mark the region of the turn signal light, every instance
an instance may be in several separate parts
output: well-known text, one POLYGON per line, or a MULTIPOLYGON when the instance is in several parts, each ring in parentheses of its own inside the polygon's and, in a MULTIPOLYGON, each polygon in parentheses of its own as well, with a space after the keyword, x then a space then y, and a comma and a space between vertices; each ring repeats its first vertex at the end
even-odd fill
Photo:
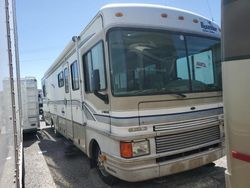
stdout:
POLYGON ((127 158, 131 158, 133 157, 132 144, 131 142, 120 142, 120 151, 121 157, 127 158))

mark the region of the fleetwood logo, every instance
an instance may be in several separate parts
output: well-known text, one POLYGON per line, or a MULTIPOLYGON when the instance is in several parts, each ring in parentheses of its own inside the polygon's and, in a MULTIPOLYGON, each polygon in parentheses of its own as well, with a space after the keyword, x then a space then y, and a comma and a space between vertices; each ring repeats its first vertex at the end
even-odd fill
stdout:
POLYGON ((204 32, 208 32, 213 33, 217 32, 218 29, 211 24, 209 24, 209 25, 202 22, 200 22, 201 26, 201 28, 202 28, 204 32))

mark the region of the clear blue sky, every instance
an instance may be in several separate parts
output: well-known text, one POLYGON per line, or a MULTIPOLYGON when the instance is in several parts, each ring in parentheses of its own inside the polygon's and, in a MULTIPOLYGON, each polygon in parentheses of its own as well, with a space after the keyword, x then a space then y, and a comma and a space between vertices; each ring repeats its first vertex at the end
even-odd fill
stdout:
POLYGON ((202 15, 211 19, 212 17, 220 26, 221 22, 220 16, 221 10, 220 11, 221 1, 219 0, 139 0, 135 1, 127 0, 70 0, 72 1, 66 0, 17 0, 17 19, 19 43, 19 51, 21 67, 21 76, 35 76, 39 82, 38 86, 40 89, 40 80, 45 72, 57 57, 71 39, 72 36, 79 34, 103 5, 110 3, 144 3, 157 4, 175 7, 188 10, 202 15))

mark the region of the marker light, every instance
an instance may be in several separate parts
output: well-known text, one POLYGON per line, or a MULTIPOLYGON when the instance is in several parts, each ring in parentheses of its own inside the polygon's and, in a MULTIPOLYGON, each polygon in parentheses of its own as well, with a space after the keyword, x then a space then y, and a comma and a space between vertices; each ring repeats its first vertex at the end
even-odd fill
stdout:
POLYGON ((161 16, 163 18, 167 18, 168 16, 166 13, 162 13, 161 16))
POLYGON ((197 19, 193 19, 193 23, 198 23, 199 21, 197 19))
POLYGON ((179 16, 178 19, 180 20, 184 20, 184 16, 179 16))
POLYGON ((237 152, 238 151, 232 151, 232 157, 237 159, 240 160, 250 163, 250 155, 245 154, 237 152))
POLYGON ((123 13, 119 12, 118 12, 114 15, 117 17, 122 17, 123 15, 123 13))

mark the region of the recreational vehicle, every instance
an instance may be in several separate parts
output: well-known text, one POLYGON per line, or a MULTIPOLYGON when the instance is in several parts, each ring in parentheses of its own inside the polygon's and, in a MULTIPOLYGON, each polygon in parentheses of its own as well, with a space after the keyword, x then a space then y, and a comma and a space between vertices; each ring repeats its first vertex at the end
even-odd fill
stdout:
POLYGON ((250 13, 250 4, 248 0, 241 0, 235 1, 223 0, 222 6, 223 34, 223 64, 222 68, 223 76, 223 88, 225 111, 225 127, 227 155, 227 169, 225 173, 227 188, 250 188, 250 129, 249 123, 250 121, 249 111, 250 107, 249 94, 250 90, 249 86, 250 78, 250 44, 249 46, 250 38, 250 25, 248 25, 250 13))
POLYGON ((210 163, 223 156, 223 108, 222 101, 220 45, 220 28, 213 22, 199 15, 183 10, 163 6, 138 4, 111 4, 103 7, 79 35, 74 37, 44 75, 42 82, 42 86, 44 94, 44 115, 47 122, 53 124, 55 128, 55 132, 61 134, 70 140, 88 156, 92 164, 106 183, 112 182, 114 177, 131 182, 140 181, 172 174, 191 169, 210 163))

